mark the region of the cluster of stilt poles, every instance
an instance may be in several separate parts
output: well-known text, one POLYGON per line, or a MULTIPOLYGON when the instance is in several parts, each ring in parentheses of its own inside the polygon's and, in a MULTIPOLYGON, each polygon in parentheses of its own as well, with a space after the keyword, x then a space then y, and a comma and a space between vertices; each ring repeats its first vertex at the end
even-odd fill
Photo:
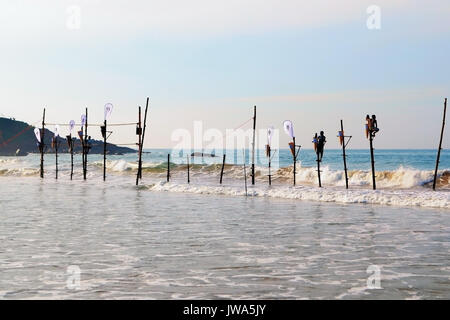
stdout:
MULTIPOLYGON (((136 186, 142 178, 142 158, 148 111, 149 102, 149 98, 147 97, 143 123, 141 117, 141 108, 139 105, 138 114, 138 123, 127 123, 109 124, 109 126, 119 126, 136 125, 136 134, 138 137, 138 143, 122 144, 123 145, 138 145, 138 167, 136 179, 136 186)), ((90 142, 91 138, 88 134, 88 108, 86 108, 85 113, 82 117, 81 129, 78 133, 80 139, 82 160, 83 179, 87 181, 88 155, 92 147, 90 142)), ((51 125, 51 123, 46 123, 46 111, 44 107, 43 113, 41 131, 40 129, 38 146, 40 153, 40 177, 44 179, 44 157, 47 147, 45 144, 45 125, 51 125)), ((105 111, 105 118, 103 123, 100 127, 103 140, 103 180, 106 181, 107 151, 107 140, 112 133, 112 131, 108 131, 108 124, 105 111)), ((66 136, 66 138, 71 159, 70 179, 73 180, 74 166, 74 154, 75 140, 72 136, 72 130, 75 125, 74 120, 69 123, 70 129, 70 134, 66 136)), ((58 149, 60 145, 59 137, 56 133, 52 139, 52 147, 55 151, 55 159, 56 169, 55 178, 58 179, 58 149)), ((58 126, 64 126, 68 124, 52 124, 58 126)))
MULTIPOLYGON (((138 111, 138 122, 136 123, 136 134, 138 137, 138 166, 136 177, 136 186, 142 178, 142 158, 146 127, 149 102, 149 98, 147 98, 143 122, 140 105, 138 111)), ((83 179, 87 180, 87 172, 88 154, 91 148, 89 141, 88 130, 88 110, 86 107, 86 111, 82 129, 79 133, 82 149, 83 175, 83 179)), ((342 152, 346 189, 349 189, 349 180, 347 166, 347 161, 346 148, 352 137, 344 134, 344 129, 343 120, 341 120, 338 135, 342 148, 342 152)), ((286 132, 291 135, 293 141, 289 144, 293 159, 293 184, 296 185, 296 165, 301 146, 297 145, 291 122, 289 122, 286 132)), ((370 153, 372 177, 372 187, 376 191, 376 177, 373 140, 377 131, 366 127, 368 131, 367 136, 369 140, 370 153)), ((40 131, 40 138, 39 149, 41 157, 40 166, 40 177, 44 178, 44 155, 46 148, 44 141, 45 133, 45 120, 46 112, 44 107, 42 122, 42 128, 40 131)), ((441 133, 437 155, 433 184, 433 190, 436 190, 436 184, 445 123, 447 103, 447 97, 444 103, 444 109, 441 133)), ((255 186, 255 166, 256 122, 256 106, 254 106, 253 123, 252 152, 251 173, 251 184, 255 186)), ((106 117, 101 128, 103 139, 103 180, 106 181, 106 167, 107 139, 112 132, 107 130, 107 122, 106 117)), ((269 130, 269 141, 266 147, 266 155, 269 159, 268 164, 269 172, 268 176, 269 180, 269 187, 272 183, 271 164, 272 157, 276 153, 272 153, 270 143, 271 133, 269 130)), ((71 158, 71 169, 70 178, 73 179, 73 166, 74 140, 71 135, 66 136, 71 158)), ((55 150, 56 162, 56 180, 58 177, 58 149, 59 145, 58 136, 55 135, 52 142, 52 146, 55 150)), ((318 185, 322 188, 319 152, 317 152, 317 159, 318 185)), ((226 160, 226 154, 223 154, 220 176, 220 184, 222 184, 224 171, 226 160)), ((170 154, 167 155, 167 182, 169 182, 171 177, 170 170, 170 154)), ((247 175, 245 163, 246 156, 243 150, 244 164, 245 190, 247 195, 247 175)), ((187 159, 187 183, 191 183, 190 176, 190 163, 188 154, 187 159)), ((132 123, 114 124, 117 125, 135 125, 132 123)), ((191 157, 196 155, 192 152, 191 157)))

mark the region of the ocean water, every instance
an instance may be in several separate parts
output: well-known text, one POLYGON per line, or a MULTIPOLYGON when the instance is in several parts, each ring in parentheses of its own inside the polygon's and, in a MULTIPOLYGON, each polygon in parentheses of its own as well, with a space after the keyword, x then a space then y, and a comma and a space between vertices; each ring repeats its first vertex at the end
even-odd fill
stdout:
POLYGON ((296 187, 292 186, 292 172, 288 151, 281 152, 279 169, 274 168, 274 185, 268 187, 265 162, 258 163, 256 186, 248 184, 247 197, 245 193, 242 159, 226 165, 223 185, 219 185, 221 157, 197 159, 191 165, 191 183, 187 185, 185 156, 172 152, 171 181, 166 183, 167 150, 148 150, 144 157, 144 175, 139 187, 135 187, 136 155, 108 156, 107 182, 102 181, 102 155, 89 155, 88 181, 82 181, 80 155, 76 155, 74 181, 69 180, 69 157, 61 154, 59 179, 55 180, 54 155, 45 155, 45 179, 39 179, 39 156, 35 154, 19 158, 0 158, 0 209, 2 220, 0 227, 0 298, 9 299, 216 299, 450 299, 450 193, 448 187, 449 153, 445 149, 442 154, 438 191, 432 191, 430 185, 434 168, 435 152, 423 150, 406 151, 376 150, 378 190, 371 190, 367 151, 349 150, 350 189, 346 192, 342 179, 342 165, 339 151, 326 150, 322 166, 324 188, 318 188, 313 151, 301 151, 296 187), (380 287, 370 286, 374 269, 379 271, 380 287))
MULTIPOLYGON (((370 168, 370 153, 366 150, 348 150, 347 161, 349 181, 349 190, 345 190, 345 184, 342 155, 341 150, 326 150, 321 166, 321 179, 323 188, 318 188, 318 177, 314 150, 302 150, 296 166, 296 177, 297 185, 293 188, 293 170, 292 157, 289 150, 282 150, 276 153, 272 163, 272 187, 268 185, 269 168, 264 153, 261 149, 256 157, 256 185, 247 189, 247 195, 262 197, 283 198, 344 203, 361 203, 448 208, 450 204, 450 150, 442 150, 436 192, 432 191, 436 154, 434 150, 376 150, 375 158, 377 191, 372 191, 372 174, 370 168)), ((219 184, 223 156, 217 152, 215 157, 191 157, 189 152, 154 149, 147 150, 143 157, 144 185, 151 191, 168 191, 189 193, 233 195, 245 196, 245 176, 250 187, 250 168, 251 158, 249 150, 245 151, 246 176, 244 174, 244 152, 226 151, 226 164, 224 168, 223 185, 219 184), (168 154, 170 154, 170 183, 166 183, 168 154), (187 161, 189 161, 190 177, 191 184, 187 184, 187 161)), ((39 154, 31 154, 25 157, 0 157, 0 177, 15 176, 39 177, 39 154)), ((107 157, 107 176, 120 177, 130 183, 134 183, 137 166, 137 154, 111 155, 107 157)), ((88 178, 102 181, 103 155, 89 155, 88 178)), ((67 180, 70 173, 70 156, 62 153, 59 157, 59 177, 67 180)), ((55 178, 55 154, 46 154, 45 159, 45 176, 55 178)), ((74 176, 76 181, 81 178, 81 155, 74 155, 74 176)))

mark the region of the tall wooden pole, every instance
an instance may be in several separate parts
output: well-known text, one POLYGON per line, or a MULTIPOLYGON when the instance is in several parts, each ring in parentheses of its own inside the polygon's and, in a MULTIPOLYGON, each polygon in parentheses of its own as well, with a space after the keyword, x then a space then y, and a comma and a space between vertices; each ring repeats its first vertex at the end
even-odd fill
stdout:
POLYGON ((55 151, 55 161, 56 171, 56 175, 55 177, 57 181, 58 177, 58 137, 56 136, 54 137, 55 151))
POLYGON ((138 167, 136 179, 136 185, 138 185, 140 177, 141 166, 142 160, 141 162, 142 154, 142 132, 141 113, 141 108, 139 105, 138 112, 138 126, 137 130, 138 140, 138 167))
POLYGON ((43 178, 44 178, 44 150, 45 144, 44 140, 45 134, 45 107, 43 111, 42 126, 40 134, 41 139, 40 146, 41 159, 40 160, 40 177, 43 178))
POLYGON ((252 185, 255 185, 255 150, 256 132, 256 106, 254 106, 254 110, 253 125, 253 135, 252 154, 252 185))
POLYGON ((372 176, 373 190, 376 190, 376 186, 375 167, 374 155, 373 144, 373 131, 371 130, 369 130, 370 151, 371 156, 371 160, 372 176))
POLYGON ((271 171, 271 149, 270 145, 267 146, 268 150, 268 162, 269 176, 268 174, 269 180, 269 186, 271 186, 271 176, 272 178, 271 171))
POLYGON ((247 188, 247 178, 245 160, 245 148, 243 152, 244 154, 244 175, 245 189, 245 193, 246 197, 248 195, 247 188))
POLYGON ((85 112, 86 118, 85 128, 84 143, 84 166, 83 177, 85 181, 87 178, 87 164, 88 156, 87 158, 88 150, 88 109, 86 106, 86 114, 85 112))
POLYGON ((343 120, 340 120, 341 126, 341 132, 343 141, 342 143, 343 157, 344 169, 345 175, 346 189, 348 189, 348 177, 346 161, 346 147, 344 131, 343 126, 343 120))
POLYGON ((81 127, 81 135, 80 139, 82 150, 82 168, 83 174, 84 176, 85 166, 85 146, 84 131, 84 127, 81 127))
POLYGON ((318 179, 319 187, 322 187, 321 183, 320 168, 320 164, 321 160, 319 158, 319 154, 317 151, 317 165, 318 179))
POLYGON ((447 102, 447 98, 445 98, 444 105, 444 111, 443 116, 442 127, 441 132, 440 139, 437 156, 436 163, 434 178, 433 183, 433 190, 436 190, 436 185, 438 169, 440 157, 440 153, 442 148, 443 135, 444 131, 446 114, 447 102))
POLYGON ((170 154, 168 154, 167 161, 167 182, 171 181, 170 180, 170 154))
POLYGON ((293 170, 294 186, 296 185, 296 161, 297 163, 296 154, 296 144, 295 137, 293 137, 293 142, 294 146, 293 155, 294 166, 293 170))
POLYGON ((189 185, 190 182, 190 170, 189 159, 189 155, 186 156, 187 160, 187 181, 189 185))
MULTIPOLYGON (((144 146, 145 135, 146 131, 147 115, 149 103, 149 97, 147 97, 146 104, 146 106, 144 116, 144 123, 142 136, 141 147, 141 154, 142 154, 144 146)), ((139 178, 142 179, 142 155, 141 157, 141 161, 140 165, 141 169, 140 170, 140 174, 139 178)))
POLYGON ((103 181, 107 180, 106 179, 106 161, 107 143, 107 121, 105 118, 104 123, 104 137, 103 154, 104 158, 103 168, 103 181))
MULTIPOLYGON (((221 169, 220 180, 220 184, 222 184, 223 178, 224 168, 225 166, 226 154, 223 155, 223 160, 221 169)), ((245 162, 245 159, 244 160, 245 162)))
POLYGON ((142 179, 142 155, 144 146, 144 142, 146 127, 147 116, 148 110, 149 101, 149 97, 147 97, 145 112, 144 117, 144 126, 142 129, 141 114, 141 108, 139 105, 138 133, 139 138, 138 147, 138 169, 136 179, 136 185, 138 185, 140 179, 142 179))
POLYGON ((69 144, 71 159, 71 169, 70 178, 72 181, 73 177, 73 165, 74 167, 73 159, 74 149, 73 151, 74 143, 74 142, 72 138, 71 134, 71 132, 69 136, 70 140, 70 144, 69 144))

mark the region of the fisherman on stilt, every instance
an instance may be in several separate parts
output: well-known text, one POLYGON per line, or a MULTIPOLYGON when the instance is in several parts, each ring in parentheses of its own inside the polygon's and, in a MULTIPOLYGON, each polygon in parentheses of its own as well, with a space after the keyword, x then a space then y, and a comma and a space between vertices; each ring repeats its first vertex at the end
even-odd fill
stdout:
POLYGON ((326 138, 324 135, 324 131, 320 131, 320 135, 317 138, 317 151, 316 149, 317 157, 318 161, 322 161, 324 150, 324 146, 326 142, 326 138))
POLYGON ((373 190, 376 190, 376 183, 375 164, 374 155, 373 140, 375 136, 379 131, 376 115, 372 115, 372 118, 368 115, 366 115, 366 122, 365 129, 366 138, 368 138, 370 143, 371 166, 372 168, 372 182, 373 190))

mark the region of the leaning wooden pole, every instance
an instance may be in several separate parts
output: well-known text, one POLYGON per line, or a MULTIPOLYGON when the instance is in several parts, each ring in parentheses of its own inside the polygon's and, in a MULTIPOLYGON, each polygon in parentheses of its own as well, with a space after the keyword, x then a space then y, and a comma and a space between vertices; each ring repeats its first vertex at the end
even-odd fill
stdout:
POLYGON ((443 135, 444 131, 446 114, 447 102, 447 98, 445 98, 444 105, 444 109, 442 125, 440 139, 437 156, 433 184, 433 190, 436 190, 436 185, 438 170, 439 165, 440 155, 442 148, 443 135))
POLYGON ((147 115, 149 103, 149 97, 147 97, 146 104, 146 106, 144 114, 144 119, 142 136, 141 147, 140 170, 139 179, 142 179, 142 154, 144 146, 145 135, 146 131, 147 115))
POLYGON ((138 147, 138 169, 136 179, 136 185, 138 185, 140 179, 142 179, 142 155, 144 146, 144 142, 146 127, 148 109, 149 101, 149 97, 147 97, 144 119, 143 127, 142 129, 141 112, 141 108, 139 105, 139 113, 138 118, 139 116, 138 122, 137 135, 139 136, 138 147))
POLYGON ((223 155, 223 160, 221 169, 220 178, 220 184, 222 184, 223 178, 224 168, 225 166, 226 154, 223 155))
POLYGON ((341 125, 342 143, 343 158, 344 168, 345 175, 346 189, 348 189, 348 176, 346 160, 346 147, 344 131, 343 126, 343 120, 340 120, 341 125))
POLYGON ((40 164, 40 177, 43 178, 44 178, 44 149, 45 145, 44 141, 45 133, 45 107, 43 111, 42 126, 40 134, 41 141, 40 144, 40 151, 41 155, 40 164))
POLYGON ((254 106, 253 126, 253 134, 252 153, 252 174, 251 172, 252 180, 252 185, 255 185, 255 150, 256 144, 255 146, 256 138, 256 106, 254 106))

